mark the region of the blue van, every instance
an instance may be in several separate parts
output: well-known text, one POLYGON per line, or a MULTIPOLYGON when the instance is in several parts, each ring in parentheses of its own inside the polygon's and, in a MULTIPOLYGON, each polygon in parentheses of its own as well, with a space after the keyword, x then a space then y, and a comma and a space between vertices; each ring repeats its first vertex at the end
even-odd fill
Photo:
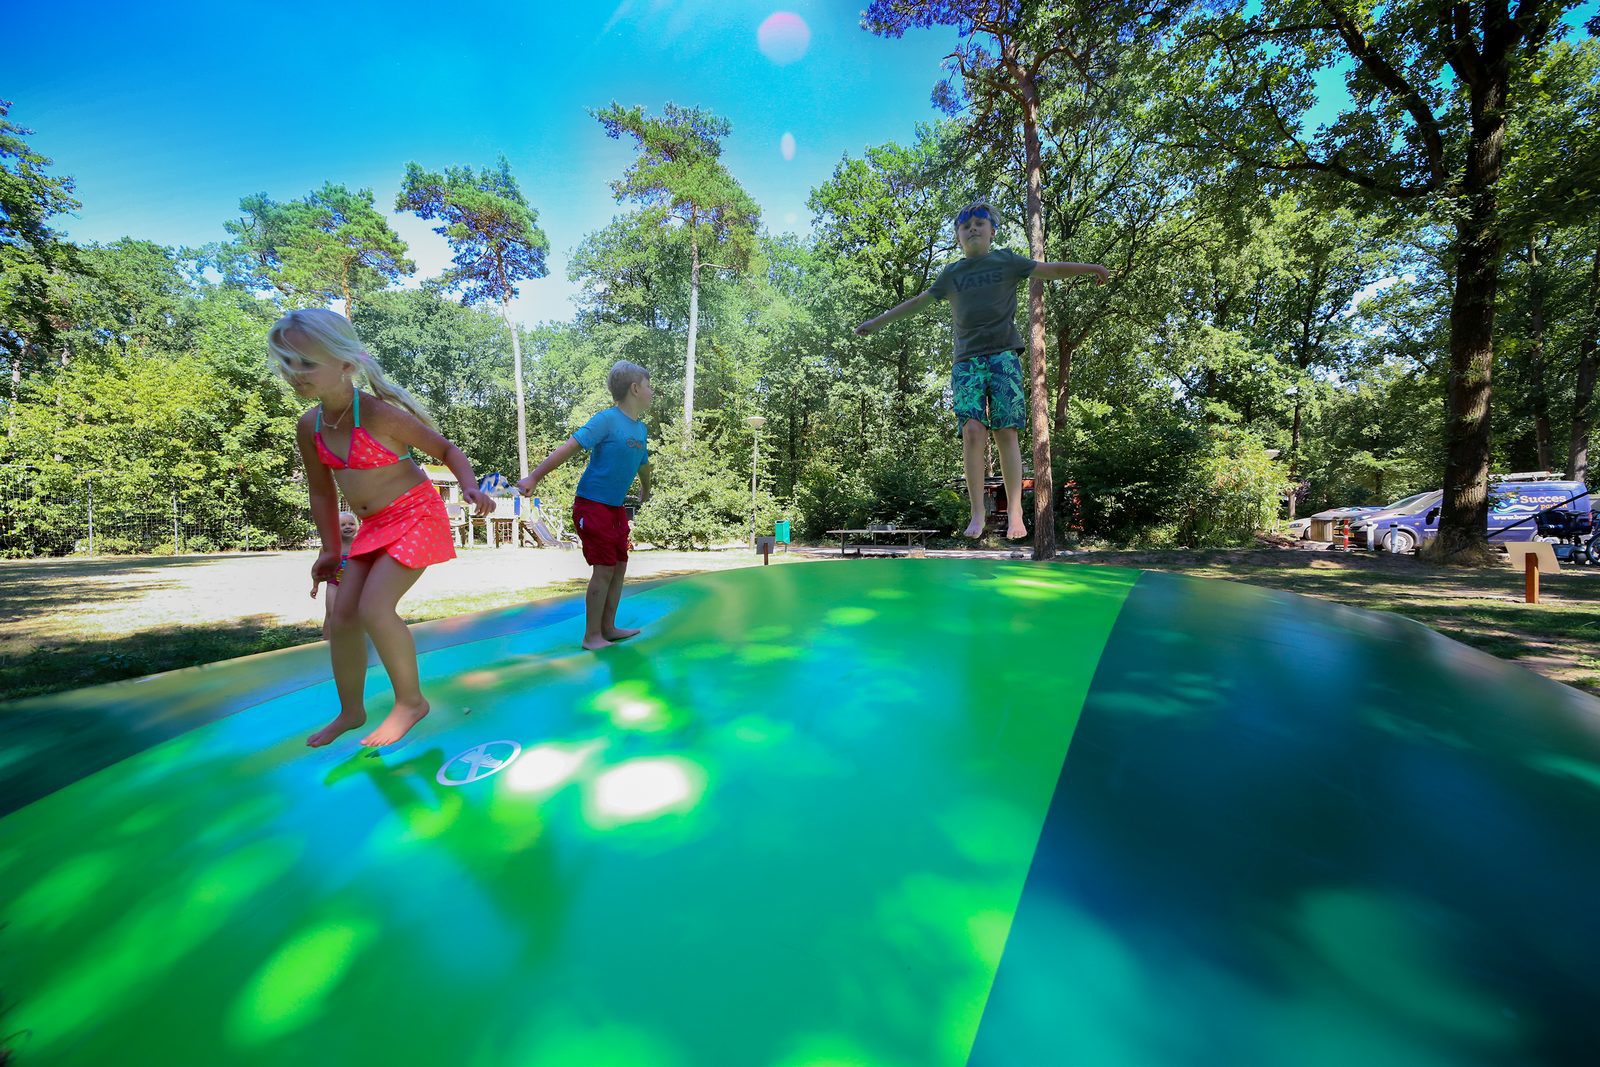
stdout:
MULTIPOLYGON (((1582 482, 1550 479, 1540 480, 1534 476, 1513 475, 1491 480, 1489 492, 1488 538, 1493 543, 1533 540, 1539 532, 1533 517, 1540 512, 1556 508, 1585 515, 1591 513, 1591 497, 1582 482)), ((1442 505, 1441 490, 1409 498, 1398 507, 1366 515, 1352 523, 1351 536, 1352 546, 1407 554, 1436 537, 1442 505)))

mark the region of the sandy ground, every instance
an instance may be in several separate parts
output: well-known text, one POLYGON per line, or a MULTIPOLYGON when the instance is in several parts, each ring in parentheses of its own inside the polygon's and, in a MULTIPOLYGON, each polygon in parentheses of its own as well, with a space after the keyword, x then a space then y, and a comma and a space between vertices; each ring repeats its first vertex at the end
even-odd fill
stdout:
MULTIPOLYGON (((171 625, 193 626, 253 617, 272 624, 322 623, 323 604, 309 596, 313 551, 159 558, 153 557, 12 561, 0 565, 0 639, 41 638, 69 629, 79 634, 120 635, 171 625)), ((402 603, 402 614, 422 613, 430 603, 483 594, 504 593, 590 577, 591 570, 578 551, 480 548, 462 551, 456 560, 428 569, 402 603)), ((630 559, 628 579, 760 565, 760 557, 742 547, 712 552, 637 551, 630 559)), ((798 553, 780 563, 807 558, 798 553)))

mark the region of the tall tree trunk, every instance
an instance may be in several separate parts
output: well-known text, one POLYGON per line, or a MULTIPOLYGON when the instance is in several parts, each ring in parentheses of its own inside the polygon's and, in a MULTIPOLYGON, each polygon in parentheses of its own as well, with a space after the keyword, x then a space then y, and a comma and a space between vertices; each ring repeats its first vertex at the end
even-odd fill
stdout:
POLYGON ((1068 430, 1067 423, 1070 411, 1071 379, 1074 349, 1069 328, 1063 323, 1057 330, 1058 364, 1058 380, 1055 401, 1054 424, 1053 433, 1064 436, 1068 430))
POLYGON ((1447 423, 1443 499, 1439 530, 1439 547, 1445 559, 1487 542, 1488 491, 1491 433, 1490 412, 1494 322, 1503 240, 1498 213, 1496 186, 1501 170, 1505 122, 1504 105, 1509 63, 1504 58, 1485 64, 1486 70, 1471 91, 1471 133, 1456 240, 1457 265, 1450 317, 1449 419, 1447 423))
POLYGON ((1288 493, 1287 508, 1288 519, 1292 521, 1296 518, 1297 500, 1299 487, 1298 466, 1298 452, 1303 422, 1303 404, 1297 390, 1295 395, 1290 447, 1288 459, 1288 476, 1290 484, 1288 493))
POLYGON ((529 472, 527 444, 527 430, 522 360, 519 333, 509 314, 510 297, 508 288, 502 288, 501 308, 503 321, 510 333, 513 351, 513 364, 517 419, 517 440, 520 477, 525 478, 529 472))
MULTIPOLYGON (((1034 503, 1035 534, 1033 560, 1053 559, 1056 552, 1053 479, 1050 437, 1050 401, 1048 387, 1043 281, 1034 276, 1029 282, 1029 347, 1031 370, 1030 419, 1033 431, 1034 503)), ((1030 255, 1037 261, 1045 261, 1045 242, 1042 201, 1042 155, 1038 127, 1038 106, 1037 87, 1032 78, 1020 79, 1026 173, 1026 208, 1030 255)))
POLYGON ((1321 289, 1324 262, 1319 254, 1314 264, 1307 291, 1307 297, 1301 323, 1301 337, 1295 363, 1299 373, 1292 389, 1294 404, 1290 446, 1287 462, 1288 477, 1290 484, 1287 501, 1287 516, 1290 521, 1296 519, 1299 487, 1299 448, 1303 427, 1304 401, 1300 391, 1300 385, 1308 379, 1308 371, 1313 353, 1312 334, 1319 293, 1321 289))
POLYGON ((910 376, 910 347, 909 340, 904 340, 897 351, 896 384, 897 394, 895 403, 896 419, 902 426, 907 424, 909 408, 909 394, 911 389, 910 376))
POLYGON ((1545 315, 1544 279, 1540 270, 1539 241, 1535 238, 1528 241, 1531 352, 1529 360, 1530 396, 1533 417, 1538 470, 1551 471, 1554 460, 1548 397, 1546 390, 1545 315))
POLYGON ((685 443, 692 442, 694 429, 693 421, 696 351, 698 324, 698 306, 701 265, 697 239, 691 228, 691 284, 686 362, 685 370, 684 417, 685 443))
POLYGON ((793 414, 794 406, 804 406, 794 404, 795 396, 791 390, 791 412, 787 420, 787 462, 788 476, 785 491, 786 495, 793 495, 798 481, 799 473, 797 469, 797 421, 793 414))
POLYGON ((1577 366, 1573 417, 1567 474, 1570 479, 1588 482, 1588 452, 1594 412, 1593 405, 1597 367, 1600 362, 1600 241, 1597 245, 1592 263, 1588 297, 1587 324, 1582 335, 1577 366))

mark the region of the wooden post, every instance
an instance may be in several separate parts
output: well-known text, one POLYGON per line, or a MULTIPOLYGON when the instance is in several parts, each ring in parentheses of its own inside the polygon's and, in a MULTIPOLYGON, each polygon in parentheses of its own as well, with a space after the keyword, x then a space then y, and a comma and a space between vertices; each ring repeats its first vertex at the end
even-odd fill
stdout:
POLYGON ((1538 541, 1522 542, 1507 542, 1505 546, 1508 563, 1515 569, 1520 563, 1524 570, 1526 603, 1539 604, 1540 572, 1558 573, 1559 563, 1550 544, 1538 541))
POLYGON ((771 536, 764 536, 756 538, 755 550, 763 556, 763 566, 770 564, 770 555, 775 547, 775 537, 771 536))

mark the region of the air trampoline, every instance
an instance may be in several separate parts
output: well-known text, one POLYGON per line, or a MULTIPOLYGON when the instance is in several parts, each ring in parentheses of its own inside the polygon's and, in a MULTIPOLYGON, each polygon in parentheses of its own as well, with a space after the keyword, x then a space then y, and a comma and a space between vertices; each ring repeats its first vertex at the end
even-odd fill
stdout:
MULTIPOLYGON (((941 1065, 1416 1065, 1592 1062, 1600 1028, 1600 702, 1459 645, 1413 622, 1236 584, 1109 568, 979 560, 906 559, 752 568, 630 588, 621 614, 644 635, 599 653, 580 652, 581 599, 419 625, 420 669, 435 711, 401 743, 371 754, 349 734, 325 750, 303 744, 334 706, 324 650, 313 646, 15 704, 0 723, 0 1031, 16 1065, 444 1064, 466 1067, 937 1067, 941 1065)), ((384 672, 372 670, 369 708, 385 708, 384 672)))

